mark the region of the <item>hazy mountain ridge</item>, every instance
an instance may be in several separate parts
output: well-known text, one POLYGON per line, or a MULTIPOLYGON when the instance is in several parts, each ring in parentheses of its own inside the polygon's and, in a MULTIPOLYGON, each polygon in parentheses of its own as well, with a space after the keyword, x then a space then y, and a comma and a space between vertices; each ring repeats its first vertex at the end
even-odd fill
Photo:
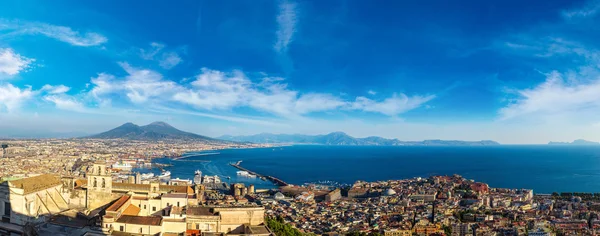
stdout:
POLYGON ((582 139, 578 139, 571 142, 549 142, 548 145, 600 145, 600 142, 589 141, 587 140, 582 139))
POLYGON ((239 142, 266 143, 270 143, 274 144, 279 143, 304 144, 338 145, 370 145, 393 146, 476 146, 499 145, 499 143, 490 140, 474 141, 448 140, 435 140, 413 141, 401 141, 397 139, 390 139, 374 136, 363 138, 355 138, 342 132, 334 132, 329 134, 321 135, 284 134, 277 134, 263 133, 254 135, 242 136, 238 136, 226 135, 218 137, 220 139, 239 142))
POLYGON ((108 131, 94 135, 88 136, 83 138, 104 139, 120 139, 143 140, 156 140, 167 139, 186 140, 209 141, 214 142, 219 140, 204 136, 179 130, 164 122, 156 122, 143 126, 139 126, 129 122, 108 131))

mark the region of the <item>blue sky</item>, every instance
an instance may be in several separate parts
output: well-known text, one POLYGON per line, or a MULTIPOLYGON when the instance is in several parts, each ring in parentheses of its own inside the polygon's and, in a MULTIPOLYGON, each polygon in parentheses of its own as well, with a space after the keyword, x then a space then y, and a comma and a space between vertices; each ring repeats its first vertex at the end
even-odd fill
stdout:
POLYGON ((581 138, 600 141, 600 56, 598 52, 600 1, 463 1, 459 4, 445 1, 180 1, 176 4, 164 1, 23 1, 0 1, 0 136, 18 136, 53 135, 61 133, 95 133, 129 122, 144 124, 157 120, 166 121, 181 129, 211 136, 268 132, 318 134, 341 131, 360 137, 375 135, 403 140, 446 139, 478 140, 491 139, 504 143, 541 143, 581 138))

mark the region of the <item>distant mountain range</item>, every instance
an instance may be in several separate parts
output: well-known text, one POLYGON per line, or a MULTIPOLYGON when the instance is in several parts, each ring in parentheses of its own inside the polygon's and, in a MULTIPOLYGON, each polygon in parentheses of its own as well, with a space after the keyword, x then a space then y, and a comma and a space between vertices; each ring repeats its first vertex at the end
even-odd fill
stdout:
POLYGON ((600 145, 600 143, 599 142, 589 141, 581 139, 577 139, 572 142, 549 142, 548 145, 600 145))
POLYGON ((355 138, 342 132, 334 132, 323 135, 312 135, 290 134, 276 134, 264 133, 246 136, 236 136, 226 135, 218 137, 218 139, 240 142, 263 143, 280 144, 284 143, 295 144, 309 144, 332 145, 371 145, 394 146, 476 146, 499 145, 499 143, 490 140, 474 141, 446 140, 403 141, 396 139, 388 139, 374 136, 363 138, 355 138))
POLYGON ((212 142, 223 142, 223 141, 200 135, 179 130, 164 122, 154 122, 144 126, 139 126, 132 123, 126 123, 118 127, 102 133, 85 137, 83 138, 104 139, 119 139, 142 140, 161 140, 165 139, 182 140, 188 140, 212 142))

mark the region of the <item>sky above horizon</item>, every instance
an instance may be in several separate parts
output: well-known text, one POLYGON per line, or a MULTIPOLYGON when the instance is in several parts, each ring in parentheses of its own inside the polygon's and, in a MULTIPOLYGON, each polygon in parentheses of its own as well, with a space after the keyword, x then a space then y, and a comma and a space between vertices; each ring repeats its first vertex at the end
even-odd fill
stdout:
POLYGON ((600 141, 600 27, 600 1, 475 1, 467 0, 455 5, 447 1, 368 1, 356 0, 306 1, 176 1, 54 1, 8 0, 0 2, 0 137, 24 137, 95 133, 107 130, 127 122, 143 125, 155 121, 164 121, 180 129, 209 136, 254 134, 262 132, 316 134, 342 131, 356 137, 375 136, 405 140, 441 139, 492 140, 507 144, 541 143, 582 139, 600 141))

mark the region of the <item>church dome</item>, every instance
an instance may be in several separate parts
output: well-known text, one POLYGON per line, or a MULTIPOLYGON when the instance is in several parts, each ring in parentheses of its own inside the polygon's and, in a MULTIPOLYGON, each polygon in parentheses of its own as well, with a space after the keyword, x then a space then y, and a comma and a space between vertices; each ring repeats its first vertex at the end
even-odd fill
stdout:
POLYGON ((396 193, 393 189, 389 188, 391 189, 387 189, 384 194, 386 196, 391 196, 396 194, 396 193))
POLYGON ((285 197, 281 192, 277 192, 274 196, 274 199, 279 200, 284 199, 285 197))

